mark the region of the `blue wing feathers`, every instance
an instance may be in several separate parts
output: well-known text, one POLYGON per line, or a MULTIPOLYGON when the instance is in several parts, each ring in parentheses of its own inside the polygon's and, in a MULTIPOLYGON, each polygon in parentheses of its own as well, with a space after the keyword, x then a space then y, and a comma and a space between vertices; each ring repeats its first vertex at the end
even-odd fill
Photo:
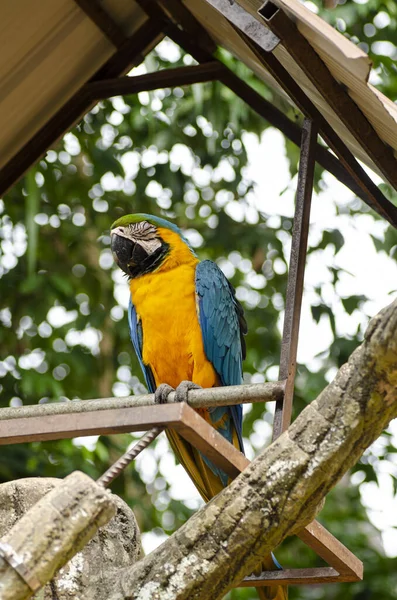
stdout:
MULTIPOLYGON (((235 297, 235 291, 217 265, 211 261, 206 260, 198 264, 196 270, 196 293, 198 297, 198 307, 199 319, 203 337, 205 354, 219 376, 222 385, 239 385, 242 381, 242 362, 245 352, 245 345, 242 337, 247 331, 246 322, 243 315, 243 309, 235 297)), ((243 450, 242 435, 242 405, 228 407, 224 407, 211 411, 211 417, 214 423, 220 420, 220 415, 228 414, 231 418, 237 431, 241 450, 243 450)), ((231 428, 229 424, 229 434, 225 435, 226 429, 222 430, 223 435, 231 440, 231 428)))
MULTIPOLYGON (((229 345, 229 322, 224 318, 222 323, 219 327, 219 334, 218 343, 220 347, 229 345)), ((220 321, 220 316, 219 319, 220 321)))
POLYGON ((143 341, 143 334, 141 322, 138 320, 136 310, 131 298, 130 300, 128 310, 128 318, 130 334, 134 349, 143 372, 148 389, 152 393, 154 393, 156 386, 153 374, 149 366, 143 363, 142 355, 143 341))

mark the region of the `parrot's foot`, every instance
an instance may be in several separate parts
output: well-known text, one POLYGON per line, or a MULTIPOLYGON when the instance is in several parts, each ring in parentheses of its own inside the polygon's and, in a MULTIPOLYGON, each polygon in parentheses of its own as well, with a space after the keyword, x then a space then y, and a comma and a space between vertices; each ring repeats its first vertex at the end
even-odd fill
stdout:
POLYGON ((189 390, 198 389, 202 389, 202 387, 190 381, 186 380, 180 383, 175 390, 175 402, 187 402, 188 400, 188 394, 189 390))
POLYGON ((189 390, 198 389, 202 389, 200 386, 190 381, 185 380, 181 382, 176 389, 165 383, 159 385, 155 391, 154 396, 155 403, 163 404, 168 402, 168 397, 171 392, 175 392, 174 402, 188 402, 188 394, 189 390))
POLYGON ((175 391, 174 388, 169 385, 165 383, 163 383, 158 386, 154 393, 154 399, 155 403, 162 404, 164 404, 168 402, 168 397, 171 392, 175 391))

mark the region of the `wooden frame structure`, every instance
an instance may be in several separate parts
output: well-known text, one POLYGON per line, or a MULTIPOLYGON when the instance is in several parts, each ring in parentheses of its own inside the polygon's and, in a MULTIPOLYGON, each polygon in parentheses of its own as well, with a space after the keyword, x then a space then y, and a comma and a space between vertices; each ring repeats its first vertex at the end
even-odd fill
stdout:
MULTIPOLYGON (((282 4, 285 0, 268 1, 255 12, 248 0, 201 0, 231 25, 239 40, 274 79, 305 116, 303 128, 290 120, 226 67, 214 54, 217 46, 207 28, 193 13, 189 1, 171 0, 136 0, 148 19, 131 37, 126 37, 121 27, 111 19, 98 0, 73 0, 118 50, 7 163, 0 172, 0 195, 6 192, 35 162, 101 98, 213 80, 221 81, 289 139, 301 148, 301 152, 280 364, 279 383, 189 392, 190 406, 208 406, 257 401, 276 401, 273 440, 289 427, 291 419, 301 305, 315 161, 330 172, 393 226, 397 226, 397 209, 373 182, 344 141, 297 81, 291 75, 274 52, 281 45, 310 82, 327 100, 333 112, 378 171, 397 189, 397 162, 391 147, 383 141, 363 113, 302 34, 282 4), (124 77, 126 71, 139 62, 164 36, 168 36, 194 57, 199 65, 162 71, 134 77, 124 77), (317 141, 318 134, 326 141, 333 154, 317 141)), ((247 466, 248 460, 229 444, 187 405, 169 404, 153 408, 153 397, 88 401, 80 404, 27 407, 0 410, 0 444, 64 438, 85 435, 138 431, 158 426, 173 427, 186 439, 233 477, 247 466)), ((298 584, 359 581, 363 574, 362 563, 323 527, 315 521, 297 535, 331 566, 322 568, 292 569, 262 573, 260 577, 247 577, 241 585, 298 584)))

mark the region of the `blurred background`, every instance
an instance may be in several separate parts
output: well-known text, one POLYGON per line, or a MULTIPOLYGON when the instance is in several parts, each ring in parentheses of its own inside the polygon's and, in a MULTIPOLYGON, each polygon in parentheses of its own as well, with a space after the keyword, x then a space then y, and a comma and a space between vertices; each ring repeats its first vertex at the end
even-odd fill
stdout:
MULTIPOLYGON (((182 228, 201 259, 214 259, 232 282, 245 309, 249 328, 244 375, 245 382, 277 381, 299 150, 218 82, 188 86, 102 101, 0 201, 0 403, 1 407, 145 393, 143 379, 130 342, 127 320, 128 283, 111 260, 109 226, 122 214, 144 211, 173 220, 182 228)), ((395 298, 397 289, 397 232, 331 176, 316 168, 296 383, 295 414, 318 395, 362 339, 370 317, 395 298)), ((318 519, 366 564, 363 583, 290 588, 290 599, 390 600, 397 596, 397 428, 392 425, 330 494, 318 519)), ((202 503, 163 435, 111 486, 133 509, 140 525, 145 551, 150 551, 180 526, 202 503)), ((97 478, 138 436, 119 435, 1 447, 0 482, 31 476, 63 476, 78 468, 97 478)), ((396 39, 397 5, 391 0, 351 0, 342 2, 334 12, 323 12, 320 2, 304 2, 371 55, 374 65, 370 80, 393 101, 397 101, 396 39)), ((249 459, 270 442, 273 407, 259 404, 244 407, 244 438, 249 459)), ((131 75, 195 63, 166 38, 131 75)), ((291 567, 321 566, 321 561, 296 538, 287 539, 275 554, 283 565, 291 567)), ((222 51, 218 56, 243 79, 299 123, 303 117, 263 85, 243 66, 222 51)), ((228 598, 248 600, 257 597, 252 589, 234 590, 228 598)), ((375 175, 371 174, 392 202, 397 195, 375 175)))

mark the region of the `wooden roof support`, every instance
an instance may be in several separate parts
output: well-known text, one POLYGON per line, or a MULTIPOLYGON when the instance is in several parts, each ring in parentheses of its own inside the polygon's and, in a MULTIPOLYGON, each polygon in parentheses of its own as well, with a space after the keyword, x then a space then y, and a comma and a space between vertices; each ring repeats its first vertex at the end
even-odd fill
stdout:
MULTIPOLYGON (((65 104, 29 141, 0 171, 0 197, 4 194, 29 168, 39 160, 52 145, 74 125, 79 122, 95 103, 83 87, 73 95, 65 104)), ((130 38, 126 39, 115 54, 100 68, 90 81, 97 81, 101 79, 116 77, 123 74, 133 66, 140 64, 145 56, 163 37, 159 23, 149 20, 130 38)))
POLYGON ((323 96, 345 126, 352 134, 387 180, 397 189, 397 161, 391 148, 384 143, 365 116, 342 86, 335 79, 325 64, 288 16, 270 0, 267 0, 258 13, 264 20, 268 28, 280 38, 282 44, 317 89, 323 96))
MULTIPOLYGON (((316 161, 345 185, 356 195, 392 224, 397 227, 397 211, 372 181, 337 135, 333 136, 340 141, 340 145, 345 149, 345 153, 357 169, 359 176, 351 168, 347 169, 346 165, 320 144, 316 144, 316 161), (393 214, 389 217, 385 215, 389 209, 393 214), (364 177, 365 184, 359 178, 364 177)), ((220 81, 226 85, 254 110, 279 130, 296 145, 300 146, 302 131, 301 127, 292 121, 257 92, 243 81, 224 64, 224 71, 220 81)), ((162 31, 188 52, 199 62, 207 62, 215 59, 200 44, 201 36, 197 34, 201 31, 198 26, 205 31, 201 24, 197 22, 196 29, 184 31, 171 22, 162 5, 155 0, 137 0, 140 5, 150 17, 163 21, 162 31)), ((241 7, 237 8, 237 4, 230 5, 229 0, 206 0, 225 15, 233 16, 233 10, 237 11, 235 18, 243 16, 241 7)), ((258 29, 262 26, 258 21, 256 28, 248 28, 248 31, 254 31, 254 37, 260 37, 258 29)), ((249 23, 256 20, 245 12, 245 17, 249 19, 249 23)), ((186 7, 182 6, 182 10, 187 11, 186 7)), ((303 114, 311 115, 302 110, 303 114)), ((316 108, 316 114, 321 115, 316 108)), ((266 31, 266 26, 261 28, 266 31)), ((265 44, 270 43, 268 39, 265 44)))
MULTIPOLYGON (((235 29, 271 74, 299 108, 305 116, 312 120, 319 128, 319 133, 339 158, 342 164, 353 178, 364 194, 364 201, 379 214, 395 227, 397 227, 397 208, 390 202, 373 182, 341 139, 316 107, 306 95, 301 88, 272 53, 268 52, 251 38, 249 29, 245 28, 248 33, 244 34, 240 26, 240 21, 242 17, 241 10, 233 12, 234 5, 231 6, 228 0, 205 0, 224 16, 228 15, 235 29)), ((373 129, 373 135, 385 150, 385 145, 373 129)), ((366 122, 367 126, 371 126, 351 99, 355 107, 366 122)), ((393 157, 395 168, 394 178, 397 178, 397 162, 393 157)), ((246 19, 255 20, 250 14, 246 12, 246 19)), ((262 26, 266 31, 266 25, 262 26)), ((262 45, 266 48, 266 42, 262 45)), ((258 39, 257 34, 254 39, 258 39)), ((342 88, 335 82, 338 87, 342 88)))
POLYGON ((327 121, 273 54, 265 52, 246 38, 247 42, 261 59, 275 79, 280 83, 304 114, 318 124, 320 134, 329 146, 337 155, 340 161, 364 193, 366 203, 381 216, 397 228, 397 207, 392 204, 373 181, 345 144, 327 121))
POLYGON ((137 4, 142 8, 149 17, 155 20, 161 20, 164 25, 170 24, 188 33, 192 40, 200 40, 200 47, 201 57, 195 59, 199 62, 208 60, 208 56, 211 56, 217 49, 217 45, 208 32, 180 0, 167 0, 165 3, 160 0, 136 0, 137 4))
MULTIPOLYGON (((254 111, 283 133, 291 141, 299 147, 303 130, 298 124, 290 120, 285 114, 264 98, 226 66, 221 63, 225 67, 219 80, 251 107, 254 111)), ((337 157, 320 144, 316 143, 316 160, 321 166, 332 174, 355 194, 365 202, 371 204, 367 193, 359 186, 337 157)), ((198 61, 207 61, 214 58, 204 53, 203 49, 197 45, 199 43, 198 39, 194 40, 185 32, 169 23, 162 29, 167 35, 198 61)))
MULTIPOLYGON (((181 0, 167 0, 161 4, 173 19, 180 27, 184 31, 189 32, 193 40, 200 40, 200 48, 212 55, 217 49, 217 43, 212 38, 209 33, 191 12, 186 7, 181 0)), ((148 8, 153 4, 153 0, 137 0, 143 8, 144 4, 148 8)), ((155 15, 155 10, 153 10, 152 15, 155 15)))
POLYGON ((107 13, 99 2, 95 0, 74 0, 75 2, 103 33, 115 47, 119 49, 126 40, 127 39, 122 30, 107 13))
MULTIPOLYGON (((302 133, 301 127, 287 117, 283 113, 237 76, 225 65, 218 60, 211 60, 198 66, 186 67, 165 70, 140 76, 119 78, 89 82, 85 87, 85 91, 97 100, 110 97, 117 94, 130 94, 162 88, 214 80, 218 80, 230 89, 245 102, 258 114, 279 130, 299 147, 302 133)), ((316 143, 316 160, 321 166, 332 174, 362 200, 367 201, 367 197, 346 170, 338 159, 323 146, 316 143)))
POLYGON ((180 67, 172 69, 167 69, 139 76, 129 77, 123 77, 106 80, 92 81, 84 86, 83 91, 89 95, 92 99, 98 100, 117 95, 126 95, 168 87, 187 85, 219 79, 223 71, 221 62, 216 61, 212 61, 195 66, 180 67))

